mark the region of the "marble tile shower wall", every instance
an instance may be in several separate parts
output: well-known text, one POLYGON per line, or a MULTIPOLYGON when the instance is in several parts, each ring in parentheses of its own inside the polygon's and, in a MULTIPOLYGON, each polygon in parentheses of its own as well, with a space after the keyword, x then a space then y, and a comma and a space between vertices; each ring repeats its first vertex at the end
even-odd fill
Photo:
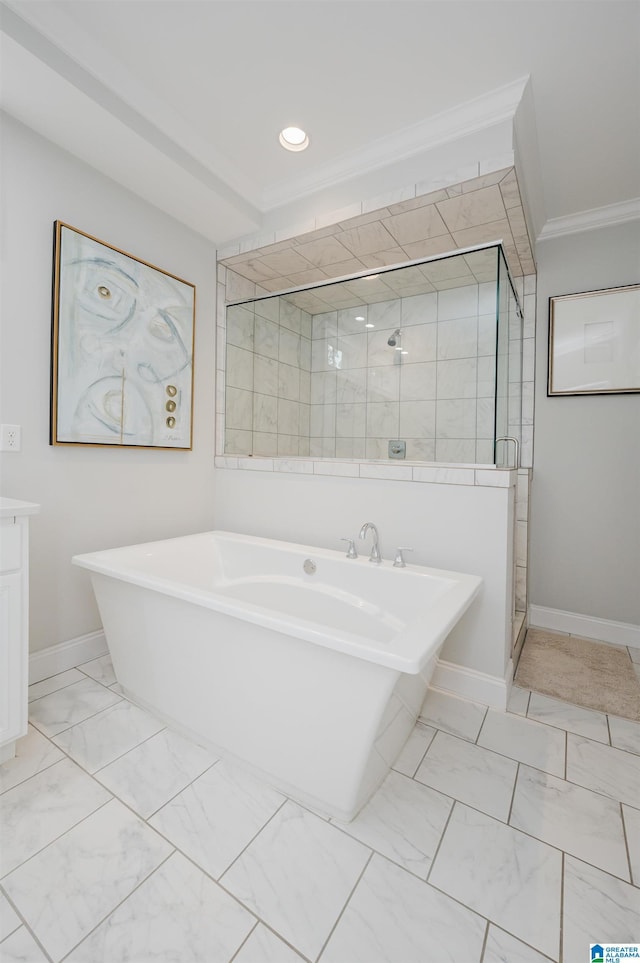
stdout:
MULTIPOLYGON (((277 298, 227 307, 227 331, 219 325, 218 366, 218 438, 225 438, 225 451, 230 454, 388 459, 388 441, 400 438, 407 442, 406 460, 492 463, 495 407, 495 284, 489 282, 313 315, 277 298), (396 327, 401 329, 403 354, 386 343, 396 327), (225 339, 227 398, 224 394, 225 339)), ((522 441, 522 465, 531 466, 533 406, 533 320, 535 316, 535 277, 515 279, 525 316, 523 350, 523 381, 521 385, 519 364, 510 363, 509 406, 509 433, 522 441), (522 430, 518 421, 522 404, 522 430)), ((510 325, 510 346, 519 350, 520 325, 510 325)), ((235 292, 246 279, 234 277, 235 292)), ((222 302, 227 289, 221 284, 222 302)))
MULTIPOLYGON (((255 285, 220 265, 219 269, 217 367, 217 454, 230 453, 241 454, 351 458, 388 458, 388 440, 402 437, 407 443, 407 460, 492 463, 495 374, 495 285, 490 282, 315 315, 276 299, 226 307, 227 300, 256 296, 255 285), (403 332, 401 362, 386 340, 398 326, 403 332), (377 326, 366 330, 366 322, 377 326)), ((515 377, 519 367, 511 363, 512 380, 509 386, 509 433, 521 439, 521 465, 532 466, 536 275, 514 279, 524 314, 521 382, 515 377), (522 411, 522 428, 512 413, 522 411)), ((513 348, 520 337, 519 328, 511 325, 510 337, 513 348)))
POLYGON ((228 307, 226 343, 226 412, 225 449, 230 453, 270 456, 309 455, 311 374, 312 322, 310 314, 278 298, 228 307))
POLYGON ((387 459, 389 440, 405 440, 407 460, 492 463, 495 404, 495 283, 471 285, 315 315, 312 321, 311 417, 310 456, 387 459), (402 336, 396 348, 387 342, 398 327, 402 336))

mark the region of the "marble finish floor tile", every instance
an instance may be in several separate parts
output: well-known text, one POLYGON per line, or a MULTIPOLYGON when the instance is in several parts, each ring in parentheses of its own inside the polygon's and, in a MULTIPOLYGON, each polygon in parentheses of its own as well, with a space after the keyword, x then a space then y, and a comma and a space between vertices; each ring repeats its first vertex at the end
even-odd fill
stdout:
POLYGON ((42 945, 54 960, 60 960, 163 861, 172 853, 172 847, 118 801, 112 800, 3 879, 3 886, 42 945))
POLYGON ((117 682, 110 655, 105 655, 80 665, 79 670, 103 685, 108 687, 117 682))
POLYGON ((5 896, 0 892, 0 942, 21 926, 21 921, 20 919, 5 896))
POLYGON ((96 778, 113 793, 144 818, 149 817, 185 788, 217 761, 217 757, 205 749, 169 729, 165 728, 96 773, 96 778))
POLYGON ((640 723, 609 715, 609 724, 611 736, 611 745, 617 748, 640 755, 640 723))
POLYGON ((405 963, 424 963, 428 960, 437 960, 446 963, 480 963, 486 922, 473 912, 432 887, 379 856, 374 855, 357 886, 321 957, 321 963, 405 963))
POLYGON ((494 819, 456 802, 428 881, 436 887, 554 960, 558 959, 560 932, 560 901, 562 854, 557 850, 494 819))
POLYGON ((514 713, 520 715, 526 716, 530 698, 532 694, 530 690, 521 688, 513 684, 507 703, 507 712, 514 713))
POLYGON ((569 733, 567 745, 567 780, 610 797, 636 808, 640 797, 640 757, 616 748, 601 744, 569 733))
POLYGON ((110 794, 70 760, 63 759, 0 796, 0 878, 8 873, 88 815, 98 809, 111 798, 110 794))
POLYGON ((233 959, 233 963, 304 963, 303 959, 290 947, 264 926, 261 922, 252 932, 237 954, 233 959))
POLYGON ((29 721, 47 736, 52 736, 84 720, 121 700, 120 696, 96 682, 86 677, 79 681, 35 700, 29 705, 29 721))
POLYGON ((338 829, 288 800, 277 814, 245 850, 221 879, 222 885, 301 953, 311 959, 317 957, 371 854, 370 850, 338 829))
POLYGON ((391 772, 369 802, 351 822, 347 824, 332 819, 334 825, 423 879, 427 877, 433 858, 453 804, 453 800, 399 773, 391 772))
POLYGON ((0 960, 4 963, 49 963, 47 958, 32 936, 25 927, 21 927, 0 944, 0 960))
POLYGON ((538 693, 532 693, 528 713, 528 718, 607 744, 609 743, 609 735, 606 715, 598 711, 571 705, 538 693))
POLYGON ((512 714, 511 715, 489 708, 477 744, 518 761, 560 777, 564 777, 565 755, 565 733, 559 730, 512 714))
POLYGON ((220 761, 157 812, 149 821, 151 825, 173 842, 175 846, 191 858, 210 875, 218 879, 285 801, 285 797, 240 768, 220 761))
POLYGON ((612 939, 620 943, 636 943, 639 938, 640 906, 640 890, 568 855, 565 860, 564 883, 563 960, 569 963, 583 959, 588 952, 589 943, 612 939))
POLYGON ((165 724, 150 714, 125 700, 121 700, 115 704, 53 737, 52 741, 90 773, 96 772, 165 727, 165 724))
POLYGON ((39 682, 31 684, 28 688, 28 699, 29 703, 33 701, 76 682, 82 681, 86 678, 77 668, 73 668, 66 671, 47 678, 39 682))
POLYGON ((408 776, 413 777, 424 755, 436 733, 436 730, 428 726, 417 724, 412 731, 400 754, 393 765, 393 769, 408 776))
POLYGON ((629 872, 620 805, 607 797, 526 766, 520 766, 510 821, 510 825, 625 880, 629 881, 629 872))
POLYGON ((27 734, 16 742, 16 755, 11 759, 0 765, 0 794, 8 790, 64 758, 63 753, 33 727, 29 725, 27 734))
MULTIPOLYGON (((636 809, 623 804, 622 809, 628 847, 632 878, 632 882, 636 887, 640 887, 640 809, 636 809)), ((640 806, 640 799, 637 804, 640 806)))
POLYGON ((537 951, 491 924, 489 930, 483 959, 483 963, 549 963, 548 958, 541 955, 537 951))
POLYGON ((437 729, 440 729, 475 743, 479 733, 487 710, 486 706, 470 702, 438 690, 429 689, 420 714, 420 721, 437 729))
POLYGON ((416 774, 415 779, 470 806, 506 822, 508 817, 518 768, 515 761, 442 732, 438 732, 416 774))
POLYGON ((179 853, 175 853, 165 862, 89 936, 66 959, 71 963, 177 963, 228 963, 256 923, 255 918, 227 894, 214 882, 179 853))

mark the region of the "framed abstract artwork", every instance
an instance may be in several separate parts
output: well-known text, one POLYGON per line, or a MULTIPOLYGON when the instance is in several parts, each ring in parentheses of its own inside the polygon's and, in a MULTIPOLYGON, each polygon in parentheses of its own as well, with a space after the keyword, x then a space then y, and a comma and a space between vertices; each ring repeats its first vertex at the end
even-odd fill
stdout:
POLYGON ((549 344, 548 395, 578 395, 608 393, 628 393, 640 391, 640 284, 625 286, 550 298, 549 315, 549 344))
POLYGON ((192 449, 195 286, 57 220, 54 227, 51 400, 51 444, 177 449, 192 449))

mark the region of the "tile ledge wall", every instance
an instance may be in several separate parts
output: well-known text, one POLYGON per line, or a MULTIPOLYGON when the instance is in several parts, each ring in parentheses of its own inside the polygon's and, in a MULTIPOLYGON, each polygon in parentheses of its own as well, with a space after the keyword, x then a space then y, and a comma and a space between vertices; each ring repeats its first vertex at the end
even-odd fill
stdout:
POLYGON ((401 465, 390 465, 386 462, 329 459, 317 460, 305 458, 219 455, 215 457, 215 466, 220 469, 261 471, 306 474, 427 483, 505 488, 515 487, 518 474, 528 469, 501 469, 491 465, 481 466, 468 464, 418 463, 405 463, 401 465))

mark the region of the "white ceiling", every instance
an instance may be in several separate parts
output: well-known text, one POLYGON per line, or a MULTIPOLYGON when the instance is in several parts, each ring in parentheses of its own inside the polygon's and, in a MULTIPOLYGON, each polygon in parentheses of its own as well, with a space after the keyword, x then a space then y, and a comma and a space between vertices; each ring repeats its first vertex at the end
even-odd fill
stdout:
POLYGON ((447 117, 452 130, 464 104, 465 131, 474 109, 483 114, 505 91, 520 90, 529 76, 535 126, 527 141, 536 144, 543 223, 610 206, 637 215, 640 192, 640 6, 639 2, 546 0, 443 0, 254 0, 6 0, 0 3, 2 35, 2 103, 6 111, 219 244, 260 230, 270 211, 305 197, 321 206, 328 186, 342 185, 342 197, 363 198, 359 172, 378 164, 388 190, 405 186, 400 160, 447 117), (312 144, 305 153, 289 154, 278 145, 277 131, 291 123, 307 129, 312 144))

